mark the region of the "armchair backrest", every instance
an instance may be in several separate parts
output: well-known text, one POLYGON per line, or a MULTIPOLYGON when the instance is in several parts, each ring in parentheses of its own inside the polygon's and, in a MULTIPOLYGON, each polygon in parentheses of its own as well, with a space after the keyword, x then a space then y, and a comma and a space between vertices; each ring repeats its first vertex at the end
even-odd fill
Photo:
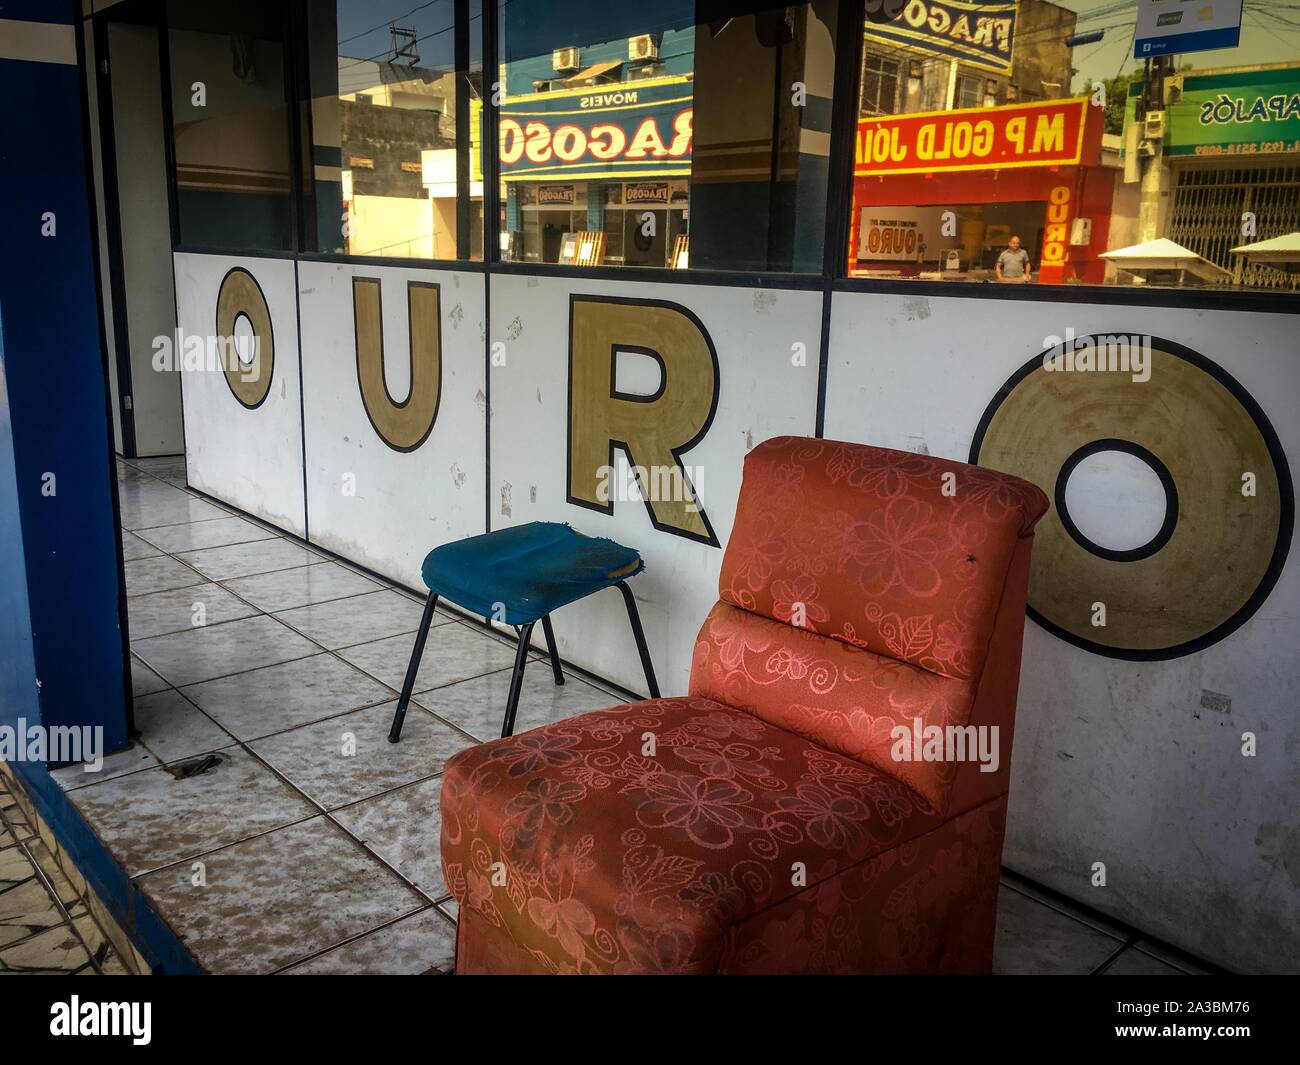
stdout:
POLYGON ((761 443, 748 454, 733 530, 723 558, 719 600, 700 631, 693 662, 690 692, 728 703, 833 750, 877 767, 909 785, 937 809, 949 810, 955 794, 963 807, 1006 790, 1033 527, 1048 507, 1041 490, 1018 478, 968 464, 869 446, 808 438, 780 437, 761 443), (980 742, 965 726, 998 726, 997 771, 980 775, 971 751, 962 761, 926 757, 935 724, 959 741, 980 742))

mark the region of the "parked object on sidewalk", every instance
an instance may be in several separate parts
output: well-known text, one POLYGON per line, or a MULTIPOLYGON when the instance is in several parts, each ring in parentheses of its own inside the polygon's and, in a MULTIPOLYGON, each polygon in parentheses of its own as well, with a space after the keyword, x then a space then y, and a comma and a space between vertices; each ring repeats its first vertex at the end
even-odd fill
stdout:
POLYGON ((733 531, 723 560, 719 599, 698 636, 688 697, 647 700, 579 716, 461 752, 447 763, 442 792, 442 853, 446 880, 459 905, 457 972, 709 973, 800 972, 989 972, 1033 529, 1048 507, 1042 491, 1020 479, 962 463, 854 444, 782 436, 749 453, 733 531))
POLYGON ((551 621, 552 611, 609 587, 618 587, 623 595, 650 695, 657 698, 658 688, 636 605, 626 580, 645 569, 639 553, 612 540, 585 536, 563 523, 533 522, 441 545, 426 556, 421 573, 430 594, 422 616, 389 737, 390 742, 398 743, 437 602, 442 598, 485 618, 514 626, 519 640, 503 723, 502 737, 512 734, 533 628, 538 621, 542 623, 556 685, 564 683, 551 621))

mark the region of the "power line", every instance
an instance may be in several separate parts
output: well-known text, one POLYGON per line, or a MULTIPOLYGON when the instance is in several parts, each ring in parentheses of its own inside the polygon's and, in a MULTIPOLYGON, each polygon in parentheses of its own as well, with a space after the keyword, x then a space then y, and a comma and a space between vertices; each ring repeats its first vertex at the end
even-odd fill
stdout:
POLYGON ((404 19, 415 13, 436 3, 447 1, 445 0, 430 0, 401 15, 395 16, 350 37, 341 39, 336 43, 341 45, 368 35, 376 31, 384 28, 399 20, 404 19))

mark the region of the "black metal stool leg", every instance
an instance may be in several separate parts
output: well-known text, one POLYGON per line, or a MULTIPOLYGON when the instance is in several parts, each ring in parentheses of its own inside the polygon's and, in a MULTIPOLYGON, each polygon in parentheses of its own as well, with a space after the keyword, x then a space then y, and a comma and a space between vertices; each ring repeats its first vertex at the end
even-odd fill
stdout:
POLYGON ((642 664, 651 698, 660 698, 660 693, 639 615, 632 592, 626 582, 620 581, 617 585, 623 595, 642 664))
POLYGON ((548 614, 541 619, 553 673, 555 685, 563 685, 565 682, 558 653, 550 615, 548 614))
POLYGON ((400 739, 402 728, 423 653, 425 644, 438 598, 437 594, 431 592, 426 603, 416 635, 415 642, 388 738, 390 743, 397 743, 400 739))
POLYGON ((531 636, 535 623, 531 622, 522 626, 519 632, 519 639, 514 667, 512 674, 501 736, 503 738, 511 736, 513 732, 518 704, 527 660, 530 649, 531 636))

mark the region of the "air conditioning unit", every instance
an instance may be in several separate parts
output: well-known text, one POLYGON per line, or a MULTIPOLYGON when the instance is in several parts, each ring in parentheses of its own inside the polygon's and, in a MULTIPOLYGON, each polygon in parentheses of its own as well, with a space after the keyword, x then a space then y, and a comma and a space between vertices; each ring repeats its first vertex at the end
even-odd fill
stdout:
POLYGON ((632 61, 657 59, 659 54, 659 47, 654 35, 644 34, 628 38, 628 58, 632 61))
POLYGON ((575 46, 554 49, 553 53, 553 69, 560 73, 575 72, 580 69, 580 49, 575 46))
POLYGON ((1144 119, 1143 132, 1144 138, 1151 141, 1161 141, 1165 138, 1166 126, 1166 112, 1162 110, 1147 111, 1144 119))

